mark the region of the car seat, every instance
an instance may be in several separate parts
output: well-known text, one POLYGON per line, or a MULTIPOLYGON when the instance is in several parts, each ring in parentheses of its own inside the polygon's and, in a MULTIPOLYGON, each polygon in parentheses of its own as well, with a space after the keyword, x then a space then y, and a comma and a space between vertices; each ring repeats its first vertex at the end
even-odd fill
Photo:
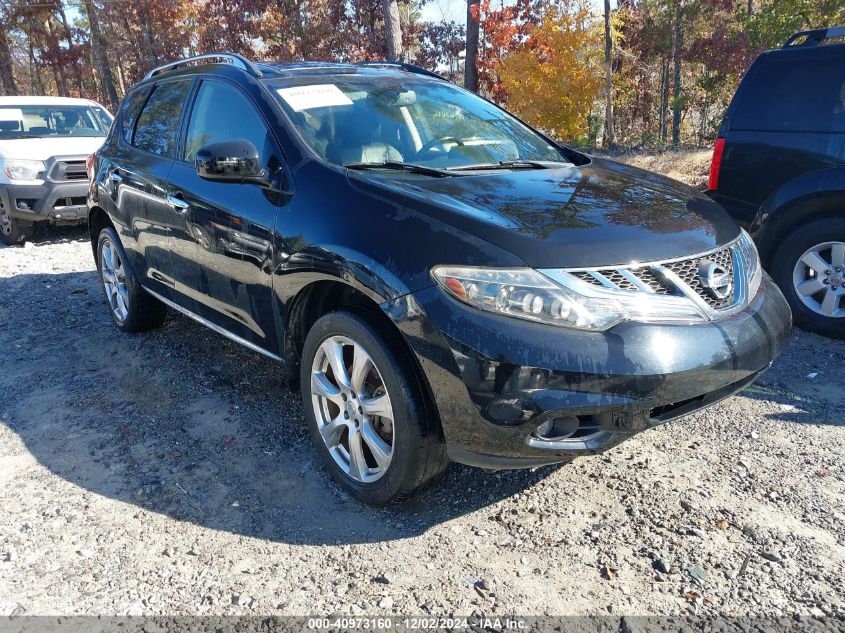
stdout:
POLYGON ((370 163, 388 161, 404 161, 403 156, 395 146, 379 141, 379 131, 380 125, 378 115, 367 105, 366 100, 361 100, 346 111, 340 110, 335 113, 335 133, 326 150, 326 156, 329 161, 339 164, 362 162, 370 163))

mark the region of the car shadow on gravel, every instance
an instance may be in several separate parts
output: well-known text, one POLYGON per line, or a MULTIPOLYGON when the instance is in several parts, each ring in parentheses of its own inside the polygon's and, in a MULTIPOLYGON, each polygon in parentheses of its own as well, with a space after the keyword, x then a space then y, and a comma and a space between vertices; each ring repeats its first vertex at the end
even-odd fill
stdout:
POLYGON ((740 393, 747 398, 781 405, 783 411, 765 414, 766 419, 803 424, 838 426, 845 426, 845 421, 840 417, 842 408, 845 407, 845 395, 839 382, 829 382, 821 380, 812 383, 796 381, 781 383, 775 388, 764 383, 751 385, 740 393))
POLYGON ((36 224, 34 232, 30 241, 34 244, 39 245, 45 245, 58 244, 81 241, 90 241, 90 236, 88 233, 87 224, 81 224, 52 226, 48 224, 36 224))
POLYGON ((161 329, 141 335, 124 335, 110 322, 95 272, 63 274, 21 275, 0 280, 0 342, 0 394, 0 423, 13 431, 42 466, 70 483, 92 493, 215 530, 287 543, 336 544, 388 541, 417 535, 436 525, 479 510, 530 487, 555 471, 557 467, 494 474, 453 464, 439 481, 409 500, 377 509, 358 503, 330 480, 322 467, 306 429, 299 395, 287 389, 282 368, 179 315, 171 314, 161 329))

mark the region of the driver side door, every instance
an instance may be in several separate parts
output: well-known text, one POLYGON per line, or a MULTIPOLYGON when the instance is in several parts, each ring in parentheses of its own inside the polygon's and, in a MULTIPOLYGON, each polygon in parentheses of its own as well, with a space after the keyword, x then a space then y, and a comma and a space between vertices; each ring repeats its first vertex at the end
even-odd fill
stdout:
POLYGON ((213 143, 242 139, 250 141, 258 150, 262 166, 271 174, 281 168, 283 157, 262 115, 249 95, 235 84, 221 79, 203 79, 196 92, 186 128, 184 145, 171 170, 169 195, 184 202, 185 238, 171 248, 171 263, 177 291, 183 294, 186 307, 200 317, 263 350, 278 354, 280 346, 276 332, 271 290, 272 231, 276 215, 284 199, 257 184, 206 180, 197 175, 196 158, 198 150, 213 143))

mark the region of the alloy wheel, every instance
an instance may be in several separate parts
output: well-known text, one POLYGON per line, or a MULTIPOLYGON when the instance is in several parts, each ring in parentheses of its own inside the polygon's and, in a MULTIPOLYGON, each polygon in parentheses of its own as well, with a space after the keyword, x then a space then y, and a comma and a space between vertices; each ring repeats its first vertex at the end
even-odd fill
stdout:
POLYGON ((125 321, 128 315, 128 308, 129 302, 124 263, 117 249, 112 241, 107 238, 102 241, 101 252, 101 274, 108 303, 115 317, 121 322, 125 321))
POLYGON ((803 304, 817 314, 831 318, 845 318, 845 308, 842 303, 845 296, 845 242, 822 242, 807 250, 796 263, 793 272, 793 286, 797 295, 803 304))
POLYGON ((389 468, 394 453, 395 441, 393 408, 382 377, 372 358, 360 344, 345 336, 331 336, 322 342, 314 357, 311 370, 311 385, 312 403, 320 435, 331 456, 344 473, 358 483, 371 483, 383 477, 389 468))

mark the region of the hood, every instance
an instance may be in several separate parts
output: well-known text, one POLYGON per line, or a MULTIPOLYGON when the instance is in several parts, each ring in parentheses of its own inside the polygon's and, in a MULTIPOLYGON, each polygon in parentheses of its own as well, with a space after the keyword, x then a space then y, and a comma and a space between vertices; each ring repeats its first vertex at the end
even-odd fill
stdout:
POLYGON ((8 139, 0 140, 0 157, 20 159, 46 160, 52 157, 79 156, 86 156, 96 151, 105 142, 105 137, 74 137, 57 137, 18 139, 8 139))
POLYGON ((415 198, 414 209, 423 211, 512 253, 534 268, 599 267, 680 258, 714 249, 739 236, 739 228, 720 206, 705 196, 674 180, 612 161, 593 159, 590 164, 547 169, 483 172, 446 178, 432 178, 371 171, 349 174, 355 184, 401 204, 402 198, 415 198))

